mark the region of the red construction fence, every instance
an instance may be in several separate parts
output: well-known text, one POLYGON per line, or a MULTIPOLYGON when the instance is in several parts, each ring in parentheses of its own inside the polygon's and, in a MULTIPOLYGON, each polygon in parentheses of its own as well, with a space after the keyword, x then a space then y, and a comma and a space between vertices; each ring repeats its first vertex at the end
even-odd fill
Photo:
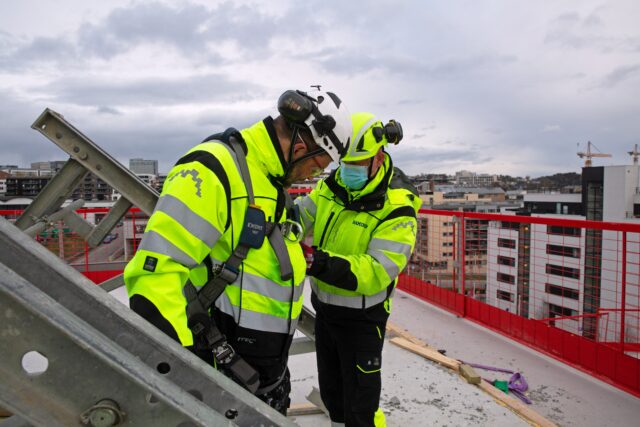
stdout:
POLYGON ((409 266, 400 279, 398 287, 435 305, 480 324, 617 386, 640 397, 640 294, 639 290, 640 252, 640 224, 600 222, 575 219, 421 210, 416 248, 409 266))
MULTIPOLYGON (((442 308, 473 321, 595 376, 640 397, 640 224, 585 221, 577 219, 420 210, 416 246, 409 264, 400 278, 399 288, 442 308)), ((91 248, 62 223, 51 224, 35 238, 94 282, 99 283, 121 273, 139 245, 148 218, 137 209, 132 209, 97 248, 91 248)), ((99 223, 109 211, 105 209, 81 209, 76 212, 92 223, 99 223)), ((22 211, 0 211, 0 215, 12 220, 18 217, 22 211)))

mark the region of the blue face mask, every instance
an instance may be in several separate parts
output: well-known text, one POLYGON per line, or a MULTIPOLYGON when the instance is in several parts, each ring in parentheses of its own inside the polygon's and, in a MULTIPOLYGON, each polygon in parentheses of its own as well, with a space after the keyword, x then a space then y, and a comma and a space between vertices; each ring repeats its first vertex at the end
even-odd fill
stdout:
POLYGON ((340 162, 340 174, 342 182, 344 183, 346 187, 352 190, 358 190, 364 187, 368 180, 368 166, 353 165, 348 163, 340 162))

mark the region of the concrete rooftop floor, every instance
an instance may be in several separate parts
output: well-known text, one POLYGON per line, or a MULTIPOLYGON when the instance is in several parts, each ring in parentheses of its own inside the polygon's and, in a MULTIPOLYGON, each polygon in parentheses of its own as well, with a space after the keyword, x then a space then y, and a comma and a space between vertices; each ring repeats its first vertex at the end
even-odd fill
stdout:
MULTIPOLYGON (((395 296, 390 321, 435 348, 446 350, 446 356, 468 362, 521 371, 529 385, 528 397, 533 401, 532 409, 560 426, 631 426, 640 424, 640 399, 483 327, 433 306, 398 289, 395 296)), ((388 333, 383 353, 383 387, 381 397, 381 407, 386 414, 388 426, 523 426, 528 424, 513 412, 476 387, 466 383, 458 374, 388 342, 388 333)), ((292 378, 292 404, 307 403, 306 397, 317 384, 315 353, 291 356, 290 367, 292 378)), ((324 414, 296 416, 294 421, 302 427, 329 426, 329 420, 324 414)), ((511 375, 477 370, 486 379, 508 380, 511 375)), ((127 303, 126 292, 121 288, 111 293, 120 301, 127 303)), ((311 307, 308 300, 309 286, 305 287, 305 305, 311 307)))
MULTIPOLYGON (((532 409, 560 426, 636 426, 640 417, 640 399, 633 396, 575 369, 469 321, 437 308, 402 291, 397 290, 390 321, 434 347, 445 350, 447 356, 467 362, 509 369, 523 374, 529 385, 528 397, 533 401, 532 409)), ((387 423, 391 426, 515 426, 528 424, 509 409, 496 402, 493 398, 476 387, 466 383, 458 374, 394 345, 387 339, 383 353, 383 387, 380 406, 387 415, 387 423)), ((317 387, 317 374, 315 366, 315 353, 291 356, 290 363, 292 378, 292 403, 304 403, 313 386, 317 387)), ((329 420, 324 414, 295 417, 295 422, 304 427, 329 426, 329 420)), ((511 375, 481 370, 476 370, 484 379, 508 380, 511 375)))

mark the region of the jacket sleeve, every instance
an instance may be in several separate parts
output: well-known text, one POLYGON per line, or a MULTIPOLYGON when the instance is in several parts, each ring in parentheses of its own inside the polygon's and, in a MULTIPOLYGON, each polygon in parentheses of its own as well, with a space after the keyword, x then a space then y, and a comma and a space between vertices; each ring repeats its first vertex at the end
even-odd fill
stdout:
POLYGON ((294 204, 299 208, 300 218, 304 236, 308 236, 312 233, 314 226, 317 208, 316 200, 318 196, 318 192, 317 188, 322 185, 320 181, 316 186, 308 195, 296 198, 294 204))
POLYGON ((385 289, 396 280, 399 274, 406 266, 413 250, 415 245, 417 224, 415 209, 410 206, 402 206, 391 212, 378 226, 373 232, 366 251, 362 254, 344 255, 331 251, 317 250, 309 274, 321 280, 327 284, 364 295, 373 295, 385 289))
POLYGON ((149 220, 137 252, 124 270, 124 278, 130 299, 130 308, 185 346, 193 345, 193 336, 188 328, 185 310, 186 304, 182 289, 193 269, 201 265, 226 228, 229 215, 229 192, 228 179, 220 163, 210 152, 202 150, 192 150, 176 164, 167 177, 161 196, 149 220))

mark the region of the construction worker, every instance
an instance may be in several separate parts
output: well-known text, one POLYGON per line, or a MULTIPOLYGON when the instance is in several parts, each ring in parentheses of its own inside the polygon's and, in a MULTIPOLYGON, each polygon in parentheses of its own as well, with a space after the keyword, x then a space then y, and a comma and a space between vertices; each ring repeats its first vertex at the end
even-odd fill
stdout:
POLYGON ((305 179, 324 170, 332 160, 337 161, 346 148, 352 133, 350 114, 334 93, 317 91, 309 93, 288 90, 278 100, 279 117, 269 117, 241 131, 231 128, 222 133, 213 135, 181 157, 167 176, 160 198, 149 220, 139 248, 123 273, 131 308, 154 325, 235 380, 284 415, 289 405, 290 384, 287 363, 288 354, 302 305, 302 285, 305 275, 305 261, 296 231, 301 230, 286 188, 293 182, 305 179))
POLYGON ((385 125, 369 113, 357 113, 352 116, 353 134, 351 143, 339 166, 307 196, 296 200, 306 233, 313 236, 312 247, 302 244, 305 249, 312 290, 312 304, 316 311, 315 336, 319 383, 321 397, 330 414, 332 426, 385 426, 385 417, 379 406, 381 387, 381 358, 386 324, 391 308, 391 301, 398 275, 405 267, 414 248, 416 236, 416 215, 421 203, 416 190, 401 171, 393 167, 390 156, 383 150, 387 143, 397 144, 403 137, 400 123, 392 121, 385 125))

